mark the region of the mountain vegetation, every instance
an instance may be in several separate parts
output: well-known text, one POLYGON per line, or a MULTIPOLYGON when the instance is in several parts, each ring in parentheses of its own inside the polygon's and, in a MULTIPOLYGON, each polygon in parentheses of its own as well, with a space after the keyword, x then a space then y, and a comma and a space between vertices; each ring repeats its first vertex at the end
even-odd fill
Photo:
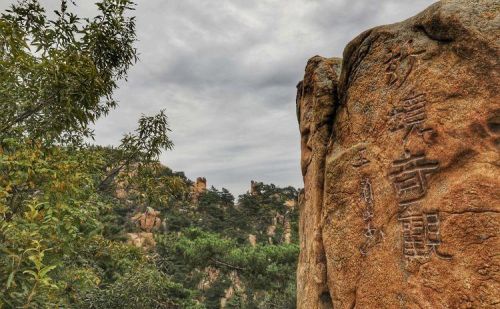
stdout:
POLYGON ((164 110, 153 116, 141 115, 135 132, 124 135, 118 147, 106 147, 89 144, 92 134, 91 125, 118 105, 113 94, 137 59, 134 8, 135 4, 129 0, 103 0, 97 3, 98 15, 92 18, 83 18, 71 13, 72 2, 63 0, 59 9, 49 15, 37 0, 22 0, 0 15, 0 308, 295 308, 295 271, 299 249, 297 243, 297 210, 298 191, 291 187, 284 188, 258 183, 250 191, 237 199, 226 189, 193 190, 194 183, 179 172, 175 172, 159 163, 159 154, 174 147, 168 135, 170 127, 164 110))

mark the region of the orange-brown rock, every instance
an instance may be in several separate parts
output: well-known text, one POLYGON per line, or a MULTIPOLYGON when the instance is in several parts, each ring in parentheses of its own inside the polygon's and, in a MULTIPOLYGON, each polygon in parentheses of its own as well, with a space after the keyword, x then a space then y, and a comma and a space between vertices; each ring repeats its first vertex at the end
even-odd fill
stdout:
POLYGON ((257 242, 257 238, 256 235, 252 234, 249 234, 248 236, 248 240, 250 244, 252 247, 256 247, 257 242))
POLYGON ((236 271, 232 271, 229 276, 229 281, 230 279, 231 284, 224 292, 224 297, 220 299, 220 308, 222 309, 227 307, 227 304, 230 299, 237 293, 242 294, 243 290, 244 292, 244 287, 243 283, 240 279, 237 272, 236 271))
POLYGON ((283 242, 286 244, 290 244, 291 242, 292 237, 291 226, 290 222, 288 218, 285 218, 284 220, 283 229, 284 227, 283 238, 283 242))
POLYGON ((328 143, 331 134, 338 75, 340 67, 340 59, 327 59, 316 56, 309 60, 304 78, 297 86, 297 111, 301 136, 301 164, 305 187, 299 209, 300 215, 299 227, 300 243, 300 252, 297 273, 297 302, 299 308, 327 308, 331 303, 327 282, 326 260, 322 237, 322 214, 325 161, 328 143))
MULTIPOLYGON (((226 308, 228 301, 237 293, 241 293, 244 291, 244 287, 243 283, 240 279, 236 271, 230 271, 229 276, 230 286, 224 290, 224 296, 220 298, 220 308, 226 308)), ((206 291, 212 287, 216 281, 220 278, 221 272, 219 269, 209 266, 202 270, 204 275, 200 282, 198 283, 197 288, 200 290, 206 291)))
POLYGON ((152 233, 148 232, 143 232, 139 233, 127 233, 127 243, 128 243, 144 250, 151 250, 156 246, 156 242, 152 233))
POLYGON ((263 183, 261 182, 259 182, 252 180, 251 179, 250 194, 254 196, 260 194, 260 190, 263 183))
POLYGON ((290 199, 290 200, 285 201, 284 205, 287 207, 292 209, 296 207, 297 203, 298 202, 294 199, 290 199))
POLYGON ((193 201, 196 202, 202 193, 204 193, 207 189, 207 181, 205 177, 198 177, 195 182, 191 189, 191 196, 193 201))
POLYGON ((220 272, 221 271, 216 268, 210 266, 203 269, 204 276, 200 282, 198 283, 197 288, 200 290, 208 290, 220 276, 220 272))
POLYGON ((194 185, 194 192, 199 194, 205 192, 207 188, 207 182, 206 178, 202 177, 198 177, 194 185))
MULTIPOLYGON (((292 227, 291 229, 290 219, 288 215, 284 215, 286 216, 283 216, 283 230, 284 228, 283 237, 283 242, 286 244, 290 244, 292 240, 292 227)), ((297 205, 297 200, 293 199, 292 199, 285 201, 284 205, 288 208, 290 209, 294 209, 297 205)))
POLYGON ((341 69, 339 60, 314 57, 307 64, 304 80, 298 85, 297 103, 302 149, 302 170, 304 178, 304 192, 300 204, 300 253, 297 277, 298 309, 336 308, 498 308, 500 304, 500 173, 500 129, 499 72, 500 4, 493 0, 457 0, 438 2, 416 16, 400 23, 374 28, 363 33, 346 46, 341 69))
POLYGON ((142 230, 146 232, 150 232, 154 230, 157 230, 161 228, 162 222, 159 216, 160 216, 160 212, 155 210, 152 208, 148 207, 144 213, 139 213, 135 215, 131 218, 132 222, 136 223, 137 226, 142 230))

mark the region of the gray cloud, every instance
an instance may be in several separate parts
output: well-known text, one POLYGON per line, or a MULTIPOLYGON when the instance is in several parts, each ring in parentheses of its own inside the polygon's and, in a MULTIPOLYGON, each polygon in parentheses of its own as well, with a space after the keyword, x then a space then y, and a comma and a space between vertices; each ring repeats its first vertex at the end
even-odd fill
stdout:
MULTIPOLYGON (((136 10, 140 60, 130 72, 128 82, 123 82, 117 94, 121 106, 95 124, 96 142, 102 144, 117 144, 123 133, 133 130, 141 113, 152 114, 163 108, 167 110, 173 131, 171 136, 176 145, 175 150, 162 154, 161 161, 175 170, 182 170, 191 178, 206 176, 210 186, 225 187, 237 195, 247 190, 251 179, 285 185, 302 186, 299 164, 299 137, 295 113, 295 85, 301 79, 307 59, 317 54, 325 56, 341 56, 344 46, 358 34, 373 26, 401 21, 417 13, 435 1, 429 0, 381 0, 377 1, 349 0, 261 0, 257 1, 239 0, 148 0, 139 2, 136 10)), ((87 14, 93 13, 92 2, 80 0, 77 11, 87 14)), ((58 0, 44 0, 45 5, 54 6, 58 0)), ((1 3, 0 8, 4 9, 7 3, 1 3)))

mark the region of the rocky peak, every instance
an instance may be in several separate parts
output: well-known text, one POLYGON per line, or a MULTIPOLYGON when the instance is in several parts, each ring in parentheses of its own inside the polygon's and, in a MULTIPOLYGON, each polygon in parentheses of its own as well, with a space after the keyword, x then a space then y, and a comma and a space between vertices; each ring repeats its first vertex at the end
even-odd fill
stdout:
POLYGON ((251 180, 250 190, 250 194, 256 196, 254 195, 258 195, 260 192, 260 187, 262 186, 262 182, 258 182, 258 181, 251 180))
POLYGON ((205 177, 197 177, 196 181, 193 188, 194 192, 199 193, 205 192, 207 189, 207 181, 205 177))
POLYGON ((198 201, 199 196, 207 190, 207 181, 205 177, 197 177, 197 178, 194 184, 191 189, 191 195, 192 199, 194 202, 198 201))

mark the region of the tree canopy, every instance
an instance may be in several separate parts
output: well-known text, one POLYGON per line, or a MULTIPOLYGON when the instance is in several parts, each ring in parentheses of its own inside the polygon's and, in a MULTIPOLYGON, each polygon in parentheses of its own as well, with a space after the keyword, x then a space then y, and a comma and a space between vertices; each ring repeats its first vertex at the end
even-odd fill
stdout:
POLYGON ((0 18, 0 73, 2 81, 0 88, 0 117, 2 121, 0 132, 2 137, 27 136, 50 141, 70 141, 81 136, 91 136, 89 125, 118 105, 113 96, 118 80, 126 78, 128 69, 137 59, 137 54, 134 44, 136 40, 134 16, 127 16, 134 7, 134 2, 127 0, 106 0, 96 3, 100 13, 92 18, 81 18, 70 12, 67 1, 61 1, 60 9, 55 11, 55 19, 49 18, 44 8, 35 0, 23 0, 11 6, 0 18))
POLYGON ((73 14, 74 2, 61 0, 59 9, 50 14, 37 0, 20 0, 0 15, 0 308, 219 308, 224 299, 228 308, 294 308, 295 268, 298 253, 296 208, 286 206, 286 201, 297 201, 297 189, 261 184, 255 193, 242 195, 236 200, 228 190, 212 188, 194 196, 191 182, 182 172, 174 172, 159 162, 162 151, 173 149, 168 119, 164 109, 155 115, 139 115, 137 130, 124 135, 118 147, 90 145, 86 141, 93 136, 91 125, 118 105, 113 95, 121 80, 126 79, 129 68, 137 61, 134 2, 130 0, 102 0, 96 3, 98 14, 93 17, 81 17, 73 14), (147 234, 134 223, 133 218, 146 212, 157 214, 162 226, 156 220, 152 249, 131 245, 130 236, 147 234), (257 244, 249 243, 249 237, 255 237, 257 244))

